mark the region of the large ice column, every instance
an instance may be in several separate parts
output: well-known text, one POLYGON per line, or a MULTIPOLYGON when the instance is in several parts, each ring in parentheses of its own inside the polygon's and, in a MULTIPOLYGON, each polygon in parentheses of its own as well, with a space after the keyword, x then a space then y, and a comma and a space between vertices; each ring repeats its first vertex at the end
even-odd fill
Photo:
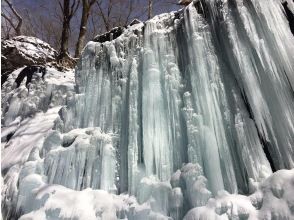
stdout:
POLYGON ((189 79, 191 87, 191 97, 188 93, 184 96, 190 96, 190 101, 194 108, 194 117, 197 122, 194 126, 197 134, 193 136, 198 140, 192 144, 196 145, 190 147, 198 148, 194 152, 201 152, 202 157, 202 161, 189 161, 201 164, 204 168, 204 173, 208 178, 211 189, 214 193, 225 188, 233 192, 237 192, 237 185, 229 145, 226 134, 225 122, 222 112, 227 111, 224 107, 226 104, 226 97, 224 93, 223 85, 220 77, 221 71, 212 40, 210 30, 208 25, 201 15, 197 13, 196 8, 190 4, 184 14, 184 23, 185 39, 187 42, 186 54, 180 54, 183 56, 187 56, 186 73, 189 74, 189 79), (212 159, 213 163, 210 162, 212 159))
POLYGON ((99 126, 104 132, 110 132, 119 133, 121 115, 121 82, 123 66, 120 59, 118 58, 119 48, 114 42, 105 42, 104 44, 91 42, 87 46, 83 56, 77 66, 76 76, 77 88, 78 93, 75 98, 75 103, 71 106, 69 104, 69 111, 65 110, 64 118, 65 124, 64 130, 68 131, 74 128, 94 127, 99 126))
POLYGON ((45 139, 44 144, 42 157, 44 157, 44 172, 47 177, 48 184, 59 184, 75 190, 81 190, 86 188, 101 189, 111 192, 116 193, 116 159, 115 150, 112 143, 112 139, 111 135, 103 134, 99 128, 89 128, 85 129, 76 129, 62 135, 58 132, 54 131, 45 139))
POLYGON ((213 24, 212 29, 215 34, 215 40, 219 43, 224 56, 222 57, 228 65, 235 77, 242 92, 246 99, 264 145, 265 150, 269 151, 269 156, 275 169, 290 168, 294 166, 293 161, 293 145, 294 131, 293 123, 294 115, 293 111, 294 107, 293 94, 293 65, 294 61, 293 46, 293 36, 290 31, 287 21, 278 1, 246 1, 238 0, 234 1, 222 2, 221 7, 217 7, 218 1, 207 1, 206 6, 208 9, 208 20, 213 24))
POLYGON ((116 165, 115 150, 111 144, 108 144, 103 147, 102 155, 101 176, 101 182, 100 189, 105 190, 116 194, 117 190, 115 183, 116 165))
POLYGON ((154 20, 146 23, 144 34, 144 47, 142 81, 142 116, 143 148, 144 162, 147 176, 155 174, 162 180, 168 180, 173 170, 181 165, 185 158, 185 147, 184 143, 185 131, 183 130, 180 112, 181 102, 179 88, 180 90, 181 79, 180 72, 177 66, 174 49, 170 46, 173 40, 173 33, 169 33, 170 30, 165 26, 167 22, 172 24, 172 14, 171 17, 164 18, 166 23, 154 20))
POLYGON ((88 44, 87 50, 80 63, 82 66, 80 70, 81 71, 77 76, 77 80, 79 87, 79 92, 84 96, 79 99, 76 107, 77 109, 77 119, 78 123, 77 126, 80 127, 98 126, 105 130, 110 130, 111 124, 111 71, 109 65, 108 66, 109 58, 106 56, 107 52, 107 48, 101 46, 103 45, 92 43, 94 44, 88 44), (96 54, 98 53, 102 54, 100 59, 96 59, 96 54))
MULTIPOLYGON (((236 144, 234 148, 233 154, 235 159, 234 166, 238 167, 237 177, 239 181, 244 183, 243 185, 245 186, 249 183, 246 180, 246 176, 255 180, 255 181, 259 181, 263 179, 272 173, 272 169, 264 151, 261 141, 258 135, 258 131, 254 122, 250 116, 250 114, 247 110, 246 104, 242 99, 241 95, 238 89, 233 86, 232 91, 230 98, 230 105, 235 116, 231 118, 234 124, 233 128, 232 137, 236 144)), ((248 186, 241 190, 248 189, 248 186)))
POLYGON ((127 140, 128 145, 126 146, 127 156, 128 165, 127 166, 127 171, 125 170, 122 172, 127 172, 128 180, 128 190, 130 194, 134 195, 137 187, 140 176, 140 165, 142 156, 140 143, 141 143, 140 139, 139 118, 140 117, 138 108, 139 104, 139 77, 137 69, 138 65, 137 60, 134 58, 131 64, 129 79, 129 96, 127 105, 129 119, 127 124, 129 125, 128 132, 127 140))
POLYGON ((120 39, 118 39, 118 48, 117 53, 122 62, 120 81, 121 85, 121 107, 120 112, 121 119, 117 125, 119 132, 118 156, 119 164, 119 186, 120 192, 124 192, 128 191, 130 194, 134 195, 140 180, 144 175, 145 172, 143 168, 142 140, 141 101, 141 83, 142 75, 140 74, 141 64, 142 31, 141 28, 135 28, 133 27, 136 33, 136 35, 131 29, 128 33, 128 37, 120 39))
POLYGON ((144 161, 146 168, 146 174, 149 175, 156 174, 161 178, 159 179, 167 180, 172 170, 172 150, 169 145, 168 136, 168 127, 167 116, 165 113, 164 95, 162 85, 163 74, 160 70, 159 63, 158 64, 159 56, 154 49, 153 51, 151 43, 157 44, 156 40, 160 40, 160 37, 153 36, 154 42, 150 42, 151 35, 159 35, 159 33, 154 33, 153 30, 157 23, 147 23, 145 34, 146 44, 144 49, 143 78, 142 107, 142 116, 144 155, 144 161))

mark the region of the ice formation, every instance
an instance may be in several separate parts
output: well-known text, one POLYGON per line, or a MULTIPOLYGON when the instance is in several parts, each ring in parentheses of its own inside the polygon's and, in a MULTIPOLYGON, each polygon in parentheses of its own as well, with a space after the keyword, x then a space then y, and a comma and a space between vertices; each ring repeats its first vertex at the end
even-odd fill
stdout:
MULTIPOLYGON (((294 219, 294 101, 293 97, 294 79, 294 39, 279 0, 203 0, 195 1, 182 10, 157 16, 148 21, 130 26, 115 38, 109 33, 109 41, 88 43, 76 68, 75 77, 76 83, 75 94, 69 85, 65 87, 66 94, 55 102, 38 100, 33 102, 36 109, 44 110, 35 117, 52 113, 57 118, 50 125, 38 143, 22 149, 16 140, 24 127, 33 124, 33 119, 27 119, 29 123, 20 120, 30 115, 19 112, 28 102, 14 101, 14 97, 6 100, 7 109, 3 119, 7 134, 14 133, 10 138, 4 137, 2 168, 3 179, 2 200, 2 211, 7 219, 68 219, 172 219, 176 220, 233 219, 294 219), (10 160, 4 155, 15 150, 23 155, 10 160), (49 110, 40 107, 51 102, 49 110), (56 108, 60 108, 57 116, 56 108)), ((20 95, 20 100, 28 99, 20 95)))

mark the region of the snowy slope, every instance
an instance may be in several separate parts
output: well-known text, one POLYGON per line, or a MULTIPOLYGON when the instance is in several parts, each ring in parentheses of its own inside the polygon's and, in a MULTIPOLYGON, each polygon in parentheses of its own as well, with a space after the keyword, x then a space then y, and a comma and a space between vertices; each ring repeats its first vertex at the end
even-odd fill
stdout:
POLYGON ((27 74, 23 78, 21 77, 22 73, 27 67, 20 68, 11 73, 2 87, 1 101, 2 107, 2 122, 7 126, 19 116, 23 118, 32 115, 37 112, 42 110, 45 111, 50 107, 61 105, 64 105, 66 101, 66 97, 70 95, 74 90, 74 76, 73 71, 64 72, 60 72, 51 67, 46 67, 45 74, 44 74, 39 70, 45 67, 37 66, 33 70, 29 70, 27 74))
MULTIPOLYGON (((2 182, 2 202, 2 208, 14 201, 15 203, 12 207, 16 207, 16 203, 17 198, 11 198, 9 191, 14 190, 18 181, 19 173, 25 163, 32 160, 42 147, 45 137, 52 132, 56 121, 59 117, 58 113, 60 109, 70 98, 73 94, 74 90, 74 76, 73 71, 61 72, 51 67, 45 66, 29 66, 20 68, 12 72, 8 77, 2 87, 1 100, 2 113, 1 144, 1 166, 4 184, 2 182), (22 74, 23 70, 30 68, 26 75, 22 74), (44 73, 39 70, 46 69, 44 73)), ((9 218, 10 214, 6 213, 4 219, 9 218)), ((5 207, 1 212, 5 214, 5 207)))

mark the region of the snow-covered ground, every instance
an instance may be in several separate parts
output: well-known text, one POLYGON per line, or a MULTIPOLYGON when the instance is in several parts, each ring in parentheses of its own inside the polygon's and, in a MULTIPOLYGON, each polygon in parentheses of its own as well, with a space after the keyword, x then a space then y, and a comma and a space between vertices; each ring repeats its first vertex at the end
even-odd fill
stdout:
POLYGON ((19 68, 12 72, 2 86, 1 101, 2 112, 1 117, 2 124, 1 133, 1 167, 4 180, 2 184, 2 203, 8 204, 10 203, 3 198, 7 198, 5 194, 7 193, 6 188, 12 189, 14 186, 11 181, 14 180, 16 185, 19 180, 13 178, 19 175, 19 172, 24 163, 31 160, 35 152, 42 148, 45 137, 54 129, 55 122, 59 117, 58 113, 60 109, 74 93, 74 70, 61 72, 52 67, 46 66, 37 66, 27 73, 30 74, 20 78, 22 72, 26 67, 19 68), (45 75, 40 71, 42 67, 46 68, 45 75), (29 75, 32 76, 29 81, 29 75))

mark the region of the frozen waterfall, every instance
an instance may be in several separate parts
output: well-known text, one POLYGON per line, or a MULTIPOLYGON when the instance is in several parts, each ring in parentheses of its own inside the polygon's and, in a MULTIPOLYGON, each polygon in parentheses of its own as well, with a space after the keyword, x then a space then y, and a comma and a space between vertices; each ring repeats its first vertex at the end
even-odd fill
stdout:
POLYGON ((280 5, 275 1, 197 1, 180 12, 160 15, 146 22, 134 25, 124 31, 120 37, 111 41, 103 42, 89 42, 76 69, 78 92, 75 103, 64 109, 64 132, 75 128, 100 127, 103 132, 115 135, 116 164, 117 174, 116 178, 119 192, 137 193, 136 187, 142 178, 155 178, 159 181, 167 181, 176 170, 181 168, 183 163, 198 163, 204 170, 200 173, 208 179, 208 189, 215 193, 220 190, 224 189, 230 192, 248 192, 248 182, 250 178, 258 182, 275 170, 294 167, 294 152, 293 148, 294 132, 294 101, 293 97, 294 69, 294 52, 293 38, 280 5))
MULTIPOLYGON (((143 23, 134 24, 123 30, 122 34, 116 38, 109 32, 110 41, 101 42, 93 41, 88 43, 76 68, 76 93, 66 99, 66 106, 62 107, 54 126, 54 130, 46 138, 39 150, 41 159, 34 166, 31 160, 20 172, 20 177, 27 181, 26 173, 34 173, 42 175, 46 184, 58 184, 74 190, 101 189, 117 195, 124 193, 135 197, 139 205, 149 204, 152 210, 151 214, 142 207, 126 214, 116 214, 117 219, 158 219, 166 219, 159 216, 167 216, 180 220, 193 208, 207 205, 204 210, 216 206, 209 198, 227 196, 226 193, 247 195, 255 191, 254 184, 264 180, 277 170, 294 168, 294 39, 280 1, 276 0, 202 0, 195 1, 180 11, 160 15, 143 23)), ((218 219, 212 216, 206 218, 201 217, 203 210, 188 213, 186 220, 195 219, 218 219)), ((28 208, 24 201, 17 200, 17 207, 27 213, 38 208, 38 204, 28 208)), ((257 197, 253 208, 259 202, 257 197)), ((29 189, 23 189, 26 194, 29 189)), ((221 207, 218 214, 222 214, 221 207)))

